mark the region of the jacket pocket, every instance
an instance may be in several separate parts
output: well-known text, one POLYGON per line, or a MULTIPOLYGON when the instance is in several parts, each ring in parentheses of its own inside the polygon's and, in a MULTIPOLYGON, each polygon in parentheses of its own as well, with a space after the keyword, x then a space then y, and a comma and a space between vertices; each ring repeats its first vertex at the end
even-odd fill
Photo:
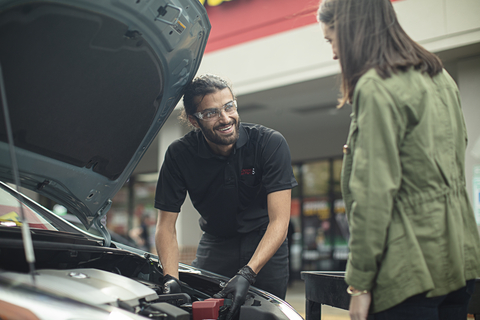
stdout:
POLYGON ((399 216, 398 212, 394 212, 393 215, 397 215, 397 217, 393 219, 389 226, 384 251, 379 264, 379 269, 377 279, 377 288, 382 291, 389 287, 397 287, 409 279, 407 270, 410 268, 410 257, 409 256, 411 253, 406 235, 405 228, 399 216))

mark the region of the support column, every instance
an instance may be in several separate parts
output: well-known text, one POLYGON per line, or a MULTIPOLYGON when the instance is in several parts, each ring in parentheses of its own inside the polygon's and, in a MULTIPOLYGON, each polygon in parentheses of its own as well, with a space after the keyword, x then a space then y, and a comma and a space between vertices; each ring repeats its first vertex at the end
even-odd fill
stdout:
POLYGON ((476 214, 477 222, 480 230, 480 189, 474 185, 474 179, 478 180, 478 171, 480 168, 480 128, 479 124, 480 118, 480 107, 479 109, 480 93, 479 89, 480 87, 480 56, 465 59, 458 61, 458 82, 464 115, 467 129, 468 139, 468 145, 466 151, 466 178, 467 190, 476 214), (475 174, 474 169, 476 169, 477 173, 475 174))

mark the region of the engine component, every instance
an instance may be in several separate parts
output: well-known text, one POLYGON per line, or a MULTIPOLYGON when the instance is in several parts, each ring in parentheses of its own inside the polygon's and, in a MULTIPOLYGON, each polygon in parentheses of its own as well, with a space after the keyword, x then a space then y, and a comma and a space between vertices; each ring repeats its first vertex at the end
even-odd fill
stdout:
POLYGON ((162 302, 167 302, 173 305, 178 306, 179 306, 192 303, 191 302, 191 298, 188 294, 184 293, 177 293, 173 294, 164 294, 160 296, 157 300, 157 301, 162 302))
POLYGON ((224 299, 215 299, 207 299, 203 301, 197 301, 192 303, 193 320, 217 319, 219 318, 220 313, 220 309, 224 304, 224 299))
POLYGON ((164 313, 166 317, 163 319, 168 320, 190 320, 190 315, 188 312, 181 309, 175 306, 169 304, 165 302, 158 302, 160 303, 155 303, 150 305, 149 308, 164 313))

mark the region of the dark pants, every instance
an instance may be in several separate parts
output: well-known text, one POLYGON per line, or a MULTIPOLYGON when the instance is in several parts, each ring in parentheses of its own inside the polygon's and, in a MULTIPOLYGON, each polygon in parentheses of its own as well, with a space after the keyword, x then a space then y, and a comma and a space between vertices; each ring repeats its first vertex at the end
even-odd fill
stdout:
MULTIPOLYGON (((192 263, 193 266, 223 275, 230 278, 237 274, 238 270, 247 264, 250 260, 266 230, 256 230, 249 233, 233 237, 219 237, 204 233, 200 241, 196 254, 196 258, 192 263)), ((285 299, 286 292, 289 273, 288 268, 288 250, 287 241, 285 240, 274 256, 271 258, 258 274, 254 286, 258 288, 273 294, 282 299, 285 299)))
POLYGON ((467 312, 468 304, 475 286, 474 280, 468 280, 466 286, 458 290, 442 296, 427 298, 425 293, 413 296, 399 304, 391 308, 373 315, 373 319, 378 320, 398 320, 402 319, 441 320, 450 320, 467 319, 467 312))

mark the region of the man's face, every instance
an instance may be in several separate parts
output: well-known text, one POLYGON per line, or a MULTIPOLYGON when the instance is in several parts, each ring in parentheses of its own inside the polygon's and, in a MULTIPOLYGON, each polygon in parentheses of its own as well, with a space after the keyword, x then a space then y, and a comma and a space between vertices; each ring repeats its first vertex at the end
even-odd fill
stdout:
MULTIPOLYGON (((193 116, 189 116, 189 120, 193 125, 201 130, 207 141, 214 151, 220 146, 228 146, 233 147, 239 136, 239 125, 240 121, 238 111, 228 115, 225 111, 221 111, 220 116, 212 119, 199 119, 193 116)), ((233 97, 229 89, 227 88, 205 96, 196 109, 198 113, 208 109, 217 108, 221 109, 226 104, 233 101, 233 97)))

